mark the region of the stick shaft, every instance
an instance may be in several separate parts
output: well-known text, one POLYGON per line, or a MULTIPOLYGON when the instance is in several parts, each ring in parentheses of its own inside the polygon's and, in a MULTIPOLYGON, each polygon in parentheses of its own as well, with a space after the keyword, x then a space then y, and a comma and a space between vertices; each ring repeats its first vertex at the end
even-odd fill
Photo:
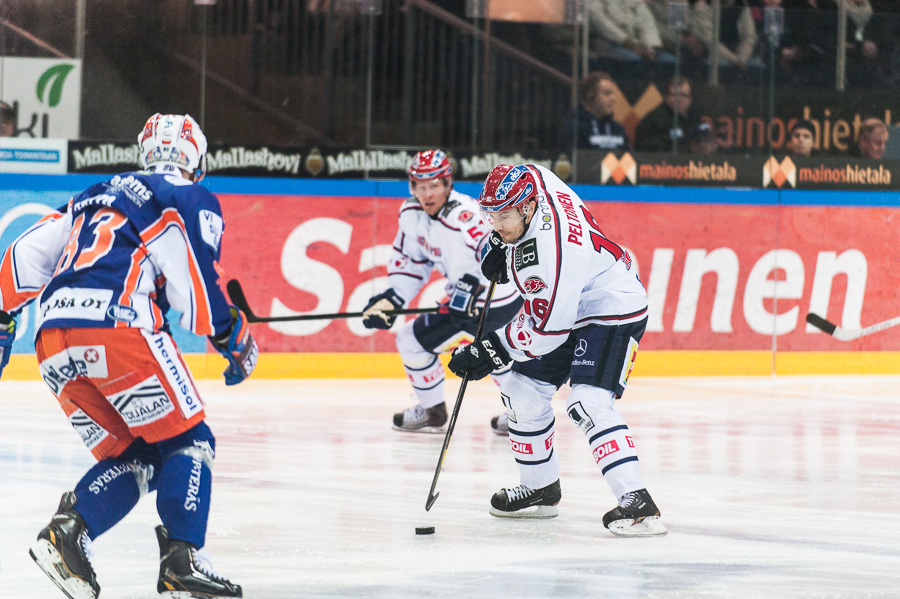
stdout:
POLYGON ((861 329, 845 329, 840 327, 818 315, 813 313, 809 313, 806 318, 807 322, 841 341, 849 341, 857 339, 864 336, 870 335, 895 326, 900 325, 900 317, 896 317, 861 329))
MULTIPOLYGON (((459 413, 469 378, 469 374, 467 371, 462 378, 455 404, 448 422, 448 426, 426 504, 426 511, 430 510, 436 500, 439 493, 435 493, 436 487, 448 449, 450 441, 459 413)), ((480 317, 473 342, 477 342, 482 336, 489 308, 499 275, 498 273, 491 279, 483 311, 480 317)))
MULTIPOLYGON (((251 323, 288 322, 309 320, 332 319, 351 318, 363 316, 363 312, 350 312, 319 314, 306 314, 270 317, 257 316, 250 307, 239 281, 233 278, 226 285, 227 290, 233 304, 247 316, 247 321, 251 323)), ((442 309, 438 306, 426 308, 408 308, 384 312, 387 316, 394 315, 436 313, 442 309)))

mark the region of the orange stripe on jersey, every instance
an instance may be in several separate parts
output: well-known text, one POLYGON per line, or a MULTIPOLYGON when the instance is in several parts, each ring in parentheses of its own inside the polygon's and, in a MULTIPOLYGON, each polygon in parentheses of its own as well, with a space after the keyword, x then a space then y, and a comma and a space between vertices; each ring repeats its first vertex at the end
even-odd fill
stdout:
MULTIPOLYGON (((15 244, 7 250, 0 263, 0 309, 11 312, 21 308, 30 301, 37 297, 43 290, 43 286, 36 290, 20 290, 16 284, 16 274, 12 258, 15 244)), ((64 216, 59 213, 53 213, 45 216, 38 220, 35 226, 47 221, 60 219, 64 216)))
POLYGON ((144 243, 148 244, 161 235, 171 226, 176 226, 181 230, 186 246, 186 251, 189 257, 188 263, 192 292, 192 300, 194 312, 193 332, 198 335, 210 335, 214 333, 210 304, 205 284, 190 243, 183 220, 175 208, 169 208, 163 211, 161 218, 141 232, 141 238, 144 243))
MULTIPOLYGON (((123 291, 119 298, 118 305, 132 306, 131 296, 136 290, 141 274, 140 262, 148 255, 147 250, 143 247, 137 247, 131 256, 131 262, 123 287, 123 291)), ((131 325, 123 321, 116 321, 115 328, 124 328, 131 325)))

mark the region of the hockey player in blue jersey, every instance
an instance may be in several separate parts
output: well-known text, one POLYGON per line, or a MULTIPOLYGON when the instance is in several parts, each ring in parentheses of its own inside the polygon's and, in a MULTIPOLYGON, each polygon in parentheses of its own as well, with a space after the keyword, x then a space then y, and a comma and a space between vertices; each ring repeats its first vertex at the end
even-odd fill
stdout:
POLYGON ((204 407, 190 373, 170 333, 166 315, 170 307, 181 312, 180 325, 198 335, 205 335, 229 363, 224 373, 226 385, 243 382, 254 370, 258 351, 243 314, 228 303, 218 285, 220 252, 224 223, 218 199, 198 184, 205 174, 207 141, 191 116, 157 114, 150 117, 138 139, 142 170, 121 174, 88 188, 26 231, 7 249, 0 265, 0 368, 7 363, 15 329, 14 315, 31 302, 38 302, 39 317, 35 345, 41 373, 75 430, 98 461, 63 498, 49 525, 41 530, 29 553, 37 564, 70 599, 95 599, 101 591, 91 561, 91 542, 126 516, 143 495, 156 490, 156 507, 163 525, 156 528, 161 553, 157 592, 170 597, 242 597, 241 587, 215 574, 197 551, 204 546, 211 492, 211 475, 216 441, 205 421, 204 407))

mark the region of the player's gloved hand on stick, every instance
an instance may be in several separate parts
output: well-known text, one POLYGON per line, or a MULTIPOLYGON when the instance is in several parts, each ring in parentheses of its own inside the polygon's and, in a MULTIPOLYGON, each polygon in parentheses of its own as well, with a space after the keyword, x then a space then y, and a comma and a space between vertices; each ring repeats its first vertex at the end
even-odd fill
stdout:
POLYGON ((391 287, 382 293, 371 297, 363 310, 363 319, 362 323, 365 328, 386 330, 391 328, 396 319, 396 315, 391 315, 385 314, 385 312, 402 308, 404 304, 403 300, 391 287))
POLYGON ((463 377, 467 371, 471 380, 480 380, 495 370, 506 366, 511 360, 509 354, 501 344, 498 335, 494 332, 490 332, 482 339, 467 345, 458 347, 453 353, 448 365, 449 369, 458 376, 463 377))
POLYGON ((456 283, 448 304, 449 313, 465 319, 475 318, 481 312, 476 306, 477 299, 482 289, 479 279, 475 276, 470 274, 464 274, 456 283))
POLYGON ((497 283, 505 284, 509 282, 506 247, 502 240, 497 232, 492 231, 488 238, 488 242, 483 246, 482 251, 481 270, 485 277, 492 281, 495 273, 501 273, 497 283))
POLYGON ((8 313, 0 310, 0 376, 4 368, 8 363, 10 358, 12 345, 16 336, 16 320, 8 313))
POLYGON ((230 329, 217 336, 210 336, 209 338, 214 347, 228 360, 229 365, 223 373, 227 385, 235 385, 249 377, 255 368, 258 357, 258 346, 249 331, 249 325, 244 314, 234 306, 230 306, 233 321, 230 329))

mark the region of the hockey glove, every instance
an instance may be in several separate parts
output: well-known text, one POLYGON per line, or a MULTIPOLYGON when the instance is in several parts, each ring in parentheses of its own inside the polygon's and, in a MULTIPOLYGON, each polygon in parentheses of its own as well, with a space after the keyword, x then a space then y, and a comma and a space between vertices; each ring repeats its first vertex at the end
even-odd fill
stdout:
POLYGON ((488 242, 483 246, 482 251, 481 268, 482 272, 487 279, 492 280, 496 273, 501 273, 497 283, 505 284, 509 282, 507 261, 506 246, 502 241, 498 233, 492 231, 488 238, 488 242))
POLYGON ((448 304, 449 313, 463 319, 471 319, 477 317, 479 311, 476 307, 476 302, 480 293, 483 288, 480 284, 478 278, 470 274, 464 274, 456 283, 448 304))
POLYGON ((403 300, 391 287, 382 293, 371 297, 363 310, 363 319, 362 323, 365 328, 386 330, 392 327, 396 319, 396 315, 391 315, 385 314, 385 311, 395 310, 403 307, 404 303, 403 300))
POLYGON ((2 376, 2 371, 9 361, 12 349, 12 345, 15 340, 16 334, 16 322, 12 315, 0 310, 0 376, 2 376))
POLYGON ((482 339, 457 348, 453 353, 448 365, 449 369, 458 376, 463 377, 467 371, 471 380, 480 380, 495 370, 506 366, 511 360, 509 354, 501 344, 498 336, 495 332, 491 332, 482 339))
POLYGON ((231 329, 215 337, 211 336, 209 338, 214 347, 228 360, 229 365, 223 373, 227 385, 234 385, 240 383, 250 376, 256 365, 259 353, 257 344, 250 334, 248 324, 245 316, 236 306, 229 306, 233 319, 231 329))

